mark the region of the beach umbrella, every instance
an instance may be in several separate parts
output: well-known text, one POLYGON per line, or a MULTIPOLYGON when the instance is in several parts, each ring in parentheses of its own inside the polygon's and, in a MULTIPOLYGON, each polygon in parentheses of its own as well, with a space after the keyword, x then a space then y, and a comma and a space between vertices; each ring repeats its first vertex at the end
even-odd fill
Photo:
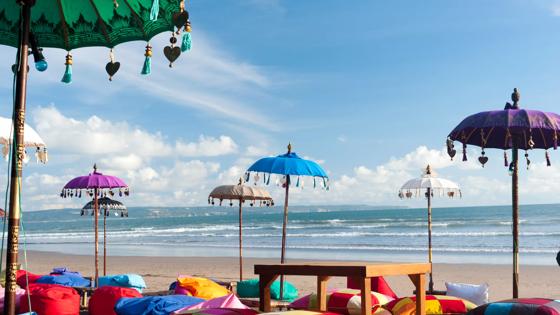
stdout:
MULTIPOLYGON (((262 173, 264 183, 269 185, 271 174, 283 175, 282 185, 285 189, 285 196, 282 233, 281 263, 285 263, 286 239, 286 232, 288 220, 288 211, 289 189, 296 177, 295 187, 300 187, 302 183, 300 183, 301 177, 308 176, 313 178, 313 186, 317 187, 317 182, 326 189, 328 189, 328 175, 316 162, 300 158, 295 152, 292 152, 292 147, 289 143, 287 153, 273 157, 268 157, 262 158, 249 167, 246 173, 246 181, 249 181, 251 173, 254 173, 254 179, 256 184, 259 180, 262 173)), ((283 298, 283 276, 281 276, 281 283, 280 298, 283 298)))
MULTIPOLYGON (((452 198, 456 196, 461 196, 461 190, 457 184, 449 180, 437 177, 434 171, 432 171, 429 164, 424 171, 421 177, 412 179, 406 182, 399 190, 398 195, 401 198, 424 197, 427 199, 428 229, 428 258, 430 265, 432 262, 432 224, 431 209, 432 211, 431 201, 434 196, 446 196, 452 198)), ((429 291, 433 293, 433 279, 432 272, 430 272, 429 285, 429 291)))
MULTIPOLYGON (((24 146, 34 148, 36 149, 35 155, 37 162, 47 163, 48 157, 46 145, 43 139, 39 135, 36 131, 27 124, 25 124, 25 129, 24 146)), ((0 144, 3 144, 2 150, 2 154, 6 160, 8 159, 10 146, 13 140, 14 130, 11 118, 0 117, 0 144)), ((29 158, 25 151, 25 155, 23 159, 25 163, 29 158)))
POLYGON ((118 194, 120 197, 129 195, 129 189, 126 183, 118 177, 107 175, 97 172, 97 168, 94 164, 94 171, 86 176, 77 177, 71 180, 64 186, 60 195, 63 198, 82 197, 82 193, 85 196, 93 197, 94 208, 93 215, 94 213, 95 253, 95 285, 97 288, 99 274, 98 269, 99 262, 98 255, 98 227, 99 205, 99 200, 104 197, 111 196, 118 194))
POLYGON ((120 63, 115 56, 114 47, 121 43, 140 40, 147 42, 145 50, 141 51, 145 57, 140 73, 146 75, 151 72, 151 64, 152 48, 149 42, 156 34, 170 31, 170 45, 162 49, 171 66, 181 53, 191 48, 191 39, 189 15, 182 0, 107 0, 5 0, 0 2, 0 44, 17 48, 16 62, 12 68, 15 76, 14 83, 13 118, 15 143, 12 148, 14 158, 11 165, 10 202, 8 228, 6 282, 6 297, 4 305, 4 314, 11 315, 15 314, 16 274, 18 262, 18 246, 19 234, 21 177, 22 171, 21 165, 24 157, 24 130, 29 50, 31 49, 37 71, 44 71, 49 67, 41 47, 61 48, 68 52, 65 59, 66 68, 61 81, 69 84, 72 80, 72 50, 82 47, 100 46, 109 48, 109 62, 104 66, 110 80, 120 68, 120 63), (179 44, 176 36, 182 36, 179 44))
MULTIPOLYGON (((122 203, 116 200, 114 200, 108 197, 102 197, 98 199, 98 209, 103 209, 103 268, 103 275, 106 275, 106 219, 112 212, 117 216, 124 217, 128 217, 128 211, 126 206, 122 203)), ((89 202, 82 208, 81 213, 82 216, 87 215, 90 211, 92 216, 94 216, 95 206, 95 199, 89 202)))
POLYGON ((246 201, 250 203, 250 206, 270 206, 274 205, 272 198, 268 192, 264 189, 259 187, 243 185, 243 181, 241 178, 237 185, 225 185, 219 186, 213 189, 209 196, 208 202, 214 206, 216 200, 218 200, 221 207, 223 200, 229 200, 229 205, 233 207, 233 201, 235 200, 239 202, 239 263, 240 281, 243 281, 243 275, 242 236, 242 206, 246 201))
POLYGON ((484 166, 488 162, 488 158, 485 154, 485 149, 492 148, 504 150, 504 165, 509 168, 509 172, 512 177, 512 214, 513 248, 513 297, 518 298, 519 273, 518 258, 519 245, 518 240, 518 184, 519 150, 524 150, 527 168, 530 166, 529 151, 536 149, 544 149, 547 166, 551 165, 548 149, 557 149, 560 130, 560 115, 541 111, 520 109, 518 104, 520 97, 519 90, 515 89, 511 96, 513 104, 508 102, 503 110, 481 112, 467 117, 451 131, 447 139, 447 151, 452 159, 457 153, 454 147, 454 141, 462 142, 462 160, 467 162, 467 145, 474 145, 482 148, 478 161, 484 166), (511 162, 508 161, 507 150, 511 150, 511 162))

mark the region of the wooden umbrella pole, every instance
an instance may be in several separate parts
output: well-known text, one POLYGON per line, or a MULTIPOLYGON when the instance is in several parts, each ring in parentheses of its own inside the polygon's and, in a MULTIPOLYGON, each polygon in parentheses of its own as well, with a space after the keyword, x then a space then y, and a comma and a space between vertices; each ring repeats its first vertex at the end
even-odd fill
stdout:
MULTIPOLYGON (((431 188, 427 188, 427 194, 428 216, 428 255, 429 263, 432 264, 432 218, 431 214, 432 210, 431 201, 431 188)), ((433 284, 434 286, 433 281, 432 271, 430 271, 429 278, 429 289, 430 293, 434 291, 433 284)))
POLYGON ((99 211, 98 204, 98 188, 95 188, 94 191, 94 230, 95 238, 94 236, 95 247, 94 245, 95 251, 95 273, 94 275, 95 279, 94 279, 96 289, 98 286, 98 280, 99 272, 98 267, 99 263, 98 250, 98 209, 99 211))
POLYGON ((105 207, 104 212, 104 219, 103 226, 104 232, 104 239, 103 248, 104 252, 103 270, 103 274, 105 277, 106 273, 106 224, 107 210, 105 207))
POLYGON ((17 2, 21 5, 21 15, 16 82, 15 100, 13 118, 15 143, 12 149, 11 170, 9 193, 8 226, 5 284, 5 291, 4 314, 15 315, 16 303, 16 275, 18 267, 19 234, 20 218, 20 210, 22 167, 25 152, 24 143, 24 133, 27 79, 28 69, 28 57, 30 28, 31 8, 35 2, 34 0, 22 0, 17 2))
POLYGON ((240 281, 244 280, 243 279, 243 265, 242 246, 242 204, 243 200, 244 199, 240 198, 239 203, 239 261, 240 281))
POLYGON ((513 298, 518 298, 519 274, 519 267, 518 260, 519 256, 518 231, 518 212, 519 214, 518 202, 518 148, 515 142, 512 151, 513 166, 512 181, 512 212, 513 256, 513 298))
MULTIPOLYGON (((281 260, 281 264, 285 263, 286 240, 287 229, 288 217, 288 209, 289 193, 290 179, 290 175, 286 175, 286 179, 284 210, 283 224, 282 233, 282 239, 281 260)), ((280 282, 280 300, 284 299, 283 298, 283 293, 284 277, 285 276, 281 275, 280 282)))

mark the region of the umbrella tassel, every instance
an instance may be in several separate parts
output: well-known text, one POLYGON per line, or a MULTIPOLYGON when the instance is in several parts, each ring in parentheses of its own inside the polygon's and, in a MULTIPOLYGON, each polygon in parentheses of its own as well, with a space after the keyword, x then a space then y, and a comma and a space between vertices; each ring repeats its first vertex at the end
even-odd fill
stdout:
POLYGON ((190 22, 187 22, 187 26, 185 27, 185 31, 183 34, 182 38, 181 51, 184 52, 191 50, 192 46, 192 39, 190 29, 191 29, 190 24, 190 22))
POLYGON ((545 155, 547 166, 550 167, 551 165, 550 157, 548 151, 545 151, 545 155))
POLYGON ((527 170, 529 170, 531 161, 529 159, 529 154, 527 152, 526 150, 525 155, 527 166, 527 170))
POLYGON ((316 180, 314 176, 313 179, 313 187, 316 188, 316 180))
POLYGON ((251 173, 247 172, 245 174, 245 182, 249 182, 250 178, 250 174, 251 173))
POLYGON ((65 72, 61 80, 61 82, 68 84, 72 82, 72 67, 73 61, 72 56, 69 51, 66 56, 66 60, 65 63, 66 67, 65 72))
POLYGON ((152 52, 152 48, 148 43, 146 47, 144 57, 145 55, 145 59, 141 73, 143 75, 149 75, 151 72, 151 58, 153 53, 152 52))
POLYGON ((150 20, 152 21, 157 20, 159 13, 159 0, 153 0, 152 6, 150 12, 150 20))
POLYGON ((467 146, 465 142, 463 145, 463 152, 462 150, 463 156, 462 161, 467 161, 467 146))
POLYGON ((267 185, 269 185, 270 184, 271 174, 269 174, 268 177, 266 184, 267 185))
POLYGON ((507 153, 508 152, 504 151, 504 166, 507 167, 509 166, 507 153))
POLYGON ((298 176, 296 184, 296 187, 299 187, 300 185, 300 177, 298 176))

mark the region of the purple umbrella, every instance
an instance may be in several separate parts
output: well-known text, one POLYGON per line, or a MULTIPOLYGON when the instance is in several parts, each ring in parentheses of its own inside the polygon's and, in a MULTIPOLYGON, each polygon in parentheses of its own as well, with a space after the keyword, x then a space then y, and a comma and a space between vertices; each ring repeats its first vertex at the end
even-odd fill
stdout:
POLYGON ((99 207, 98 198, 113 196, 118 193, 121 196, 129 196, 129 189, 126 183, 122 180, 114 176, 107 175, 97 172, 97 168, 94 164, 94 172, 87 175, 74 178, 65 185, 60 195, 62 198, 71 197, 81 197, 83 192, 85 196, 93 197, 94 209, 95 251, 95 286, 97 287, 99 274, 98 269, 99 262, 98 255, 98 223, 99 207))
MULTIPOLYGON (((512 162, 508 163, 507 151, 504 151, 504 165, 509 168, 512 179, 512 203, 513 247, 513 297, 518 298, 519 273, 518 258, 519 245, 518 240, 518 149, 525 150, 526 165, 529 169, 530 163, 528 151, 534 149, 557 149, 558 139, 560 132, 560 115, 540 111, 519 109, 518 103, 520 98, 519 92, 515 89, 511 96, 513 104, 507 103, 504 110, 482 112, 465 118, 449 135, 447 141, 447 151, 452 159, 456 154, 453 141, 458 141, 462 143, 462 160, 467 161, 467 144, 479 146, 482 150, 478 160, 483 166, 488 162, 488 158, 485 154, 485 148, 494 148, 506 150, 512 149, 512 162)), ((545 150, 546 166, 550 166, 549 152, 545 150)))

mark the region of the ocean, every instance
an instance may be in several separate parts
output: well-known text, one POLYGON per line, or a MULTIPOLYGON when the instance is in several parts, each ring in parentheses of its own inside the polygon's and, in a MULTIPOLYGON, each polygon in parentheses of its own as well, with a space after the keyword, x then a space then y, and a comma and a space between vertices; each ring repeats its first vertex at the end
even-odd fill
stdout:
MULTIPOLYGON (((390 261, 410 262, 427 260, 427 210, 423 208, 416 209, 389 207, 344 206, 299 206, 290 208, 287 245, 287 258, 309 259, 390 261)), ((238 256, 238 207, 188 207, 166 208, 141 207, 129 208, 129 217, 124 218, 112 216, 107 218, 109 255, 169 256, 238 256)), ((433 258, 435 263, 460 263, 511 264, 511 206, 433 208, 433 258)), ((80 211, 76 209, 32 211, 23 213, 24 231, 20 240, 20 248, 78 254, 93 254, 93 220, 91 216, 80 216, 80 211)), ((521 205, 520 210, 520 264, 555 265, 556 254, 560 248, 560 204, 548 205, 521 205)), ((282 222, 282 207, 251 207, 247 205, 243 211, 244 257, 280 257, 282 222)), ((100 218, 100 241, 102 242, 102 218, 100 218)))

